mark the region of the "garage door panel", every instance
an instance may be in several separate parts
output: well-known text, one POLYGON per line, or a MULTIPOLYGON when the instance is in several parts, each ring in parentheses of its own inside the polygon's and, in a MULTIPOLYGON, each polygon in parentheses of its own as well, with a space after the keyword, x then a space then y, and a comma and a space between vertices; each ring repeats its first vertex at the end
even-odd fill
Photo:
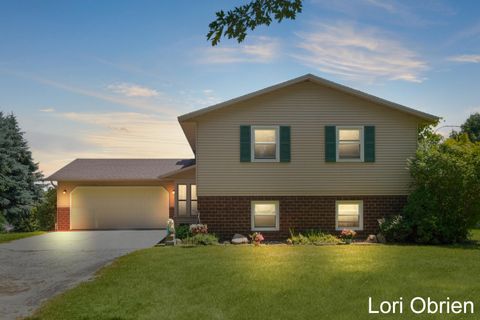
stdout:
POLYGON ((94 186, 86 187, 82 186, 75 189, 71 194, 71 229, 117 229, 164 228, 169 215, 168 201, 168 192, 162 187, 143 186, 141 187, 126 187, 122 186, 114 187, 104 187, 94 186))

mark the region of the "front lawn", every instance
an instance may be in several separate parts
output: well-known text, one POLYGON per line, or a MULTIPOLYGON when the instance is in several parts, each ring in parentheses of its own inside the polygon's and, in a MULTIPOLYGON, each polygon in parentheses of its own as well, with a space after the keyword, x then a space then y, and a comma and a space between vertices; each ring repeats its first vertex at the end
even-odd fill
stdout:
MULTIPOLYGON (((120 258, 110 266, 102 270, 95 281, 84 283, 72 290, 51 300, 36 313, 35 318, 44 319, 262 319, 399 319, 398 315, 389 317, 368 314, 368 297, 372 296, 376 303, 384 299, 397 299, 402 296, 405 302, 416 296, 430 297, 440 299, 472 300, 475 304, 477 314, 468 316, 448 315, 441 319, 477 319, 480 306, 480 246, 452 247, 377 245, 323 246, 294 246, 274 245, 258 247, 233 245, 188 248, 176 247, 161 247, 142 250, 120 258)), ((401 319, 439 319, 439 315, 414 315, 407 309, 401 319)))
POLYGON ((36 231, 32 232, 18 232, 6 233, 0 233, 0 243, 10 242, 11 241, 29 237, 39 235, 44 233, 46 232, 40 231, 36 231))

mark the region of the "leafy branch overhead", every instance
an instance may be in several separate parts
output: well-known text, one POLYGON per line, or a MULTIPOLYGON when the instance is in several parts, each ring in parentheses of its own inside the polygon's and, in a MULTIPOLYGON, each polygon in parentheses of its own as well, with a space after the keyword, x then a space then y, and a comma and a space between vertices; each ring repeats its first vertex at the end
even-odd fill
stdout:
POLYGON ((269 26, 273 19, 280 23, 283 19, 289 19, 294 20, 296 15, 302 11, 302 0, 253 0, 248 3, 230 10, 226 14, 223 10, 216 12, 216 20, 209 24, 210 30, 207 35, 207 39, 212 42, 212 46, 217 45, 223 36, 230 39, 234 38, 240 43, 245 39, 248 30, 254 30, 257 26, 264 25, 269 26))

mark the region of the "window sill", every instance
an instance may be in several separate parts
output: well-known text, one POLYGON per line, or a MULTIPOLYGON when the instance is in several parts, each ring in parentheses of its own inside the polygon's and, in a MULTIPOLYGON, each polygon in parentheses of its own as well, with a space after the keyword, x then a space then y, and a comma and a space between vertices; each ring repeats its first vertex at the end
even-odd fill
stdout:
POLYGON ((253 228, 250 230, 255 232, 258 231, 279 231, 279 228, 273 227, 275 228, 253 228))
POLYGON ((352 228, 350 227, 351 228, 347 227, 341 227, 343 228, 336 227, 336 231, 341 231, 347 229, 347 230, 360 231, 364 231, 363 227, 352 228))
POLYGON ((337 157, 336 162, 338 162, 355 163, 361 163, 366 162, 362 159, 338 159, 337 157))
POLYGON ((272 163, 279 162, 279 160, 277 159, 252 159, 251 162, 268 163, 272 163))

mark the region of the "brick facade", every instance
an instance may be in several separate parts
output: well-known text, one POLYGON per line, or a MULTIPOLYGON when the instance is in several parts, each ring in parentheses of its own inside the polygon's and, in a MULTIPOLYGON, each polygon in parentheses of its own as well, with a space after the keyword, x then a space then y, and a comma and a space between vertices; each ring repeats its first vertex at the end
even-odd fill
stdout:
POLYGON ((246 235, 251 234, 251 201, 258 200, 266 200, 279 201, 280 219, 280 231, 262 232, 268 240, 285 240, 289 235, 289 230, 301 231, 311 229, 319 229, 325 232, 338 233, 335 229, 336 200, 363 200, 363 215, 364 231, 358 231, 359 237, 365 237, 369 234, 375 234, 378 230, 378 219, 400 213, 406 203, 407 196, 271 196, 206 196, 198 198, 198 206, 202 223, 207 224, 210 232, 215 233, 223 239, 231 239, 234 233, 240 233, 246 235))
POLYGON ((70 230, 70 208, 68 207, 58 207, 57 210, 57 223, 56 230, 59 231, 66 231, 70 230))

